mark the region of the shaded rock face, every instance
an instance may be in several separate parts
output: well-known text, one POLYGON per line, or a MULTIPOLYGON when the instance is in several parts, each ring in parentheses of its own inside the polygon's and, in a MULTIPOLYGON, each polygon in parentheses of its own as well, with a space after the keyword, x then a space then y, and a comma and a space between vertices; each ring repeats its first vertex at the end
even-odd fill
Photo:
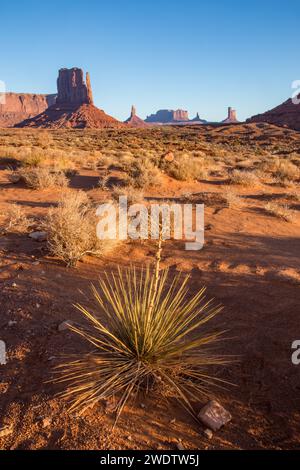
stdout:
POLYGON ((177 110, 160 110, 158 111, 154 114, 152 114, 146 118, 145 122, 168 123, 184 121, 188 121, 189 119, 188 115, 188 111, 187 111, 179 109, 177 110))
POLYGON ((85 104, 93 104, 92 92, 91 89, 90 78, 88 72, 86 75, 86 83, 84 80, 83 71, 78 68, 73 68, 71 69, 59 69, 59 75, 57 81, 57 88, 58 92, 56 102, 57 106, 66 107, 76 107, 85 104))
POLYGON ((56 99, 56 95, 28 94, 6 93, 4 97, 4 103, 0 105, 0 127, 12 127, 24 120, 32 117, 43 112, 50 106, 54 104, 56 99))
POLYGON ((239 122, 237 118, 236 110, 235 110, 230 107, 228 107, 228 115, 226 119, 221 122, 227 124, 237 123, 239 122))
POLYGON ((58 92, 56 102, 41 113, 30 119, 26 119, 15 127, 35 127, 55 129, 58 128, 76 128, 80 129, 89 128, 120 127, 125 125, 108 115, 102 110, 97 108, 93 103, 92 93, 89 74, 86 75, 86 81, 84 81, 83 71, 77 67, 70 69, 60 69, 57 84, 58 92))
MULTIPOLYGON (((256 115, 246 120, 246 122, 264 122, 275 125, 289 128, 300 131, 300 104, 294 104, 291 98, 285 102, 278 106, 264 113, 256 115)), ((297 98, 300 99, 300 94, 297 98)))

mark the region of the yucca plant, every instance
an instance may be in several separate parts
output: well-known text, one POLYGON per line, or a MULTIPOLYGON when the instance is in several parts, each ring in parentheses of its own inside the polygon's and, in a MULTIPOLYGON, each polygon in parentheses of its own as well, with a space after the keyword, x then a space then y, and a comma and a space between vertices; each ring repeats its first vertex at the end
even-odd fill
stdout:
POLYGON ((132 267, 123 272, 120 268, 116 274, 107 275, 99 281, 99 288, 91 287, 100 312, 93 313, 81 305, 75 305, 88 321, 86 327, 70 326, 72 330, 94 346, 94 350, 87 354, 74 357, 58 367, 58 381, 68 385, 61 394, 71 401, 71 409, 84 409, 103 399, 117 396, 116 415, 116 422, 129 398, 142 389, 147 391, 155 389, 175 397, 193 414, 192 401, 210 393, 211 386, 223 381, 207 373, 207 367, 226 363, 225 358, 209 353, 211 345, 218 340, 222 332, 209 334, 201 333, 202 326, 220 311, 221 307, 213 305, 211 301, 206 301, 203 288, 194 296, 188 296, 188 276, 184 277, 179 274, 169 282, 168 270, 159 271, 160 252, 158 251, 155 273, 149 268, 139 271, 132 267))

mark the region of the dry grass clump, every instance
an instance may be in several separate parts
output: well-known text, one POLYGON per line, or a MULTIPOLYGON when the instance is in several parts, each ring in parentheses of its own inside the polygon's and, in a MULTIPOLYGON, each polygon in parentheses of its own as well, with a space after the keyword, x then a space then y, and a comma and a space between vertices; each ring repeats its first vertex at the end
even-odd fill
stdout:
POLYGON ((231 188, 225 188, 225 189, 222 195, 223 195, 229 208, 238 208, 242 206, 243 202, 241 197, 236 194, 231 188))
POLYGON ((129 204, 142 203, 144 200, 144 193, 141 189, 135 188, 131 186, 122 187, 120 186, 114 186, 112 189, 112 196, 114 200, 119 201, 119 197, 123 196, 127 196, 128 205, 129 204))
POLYGON ((22 168, 10 174, 9 178, 12 182, 16 182, 18 178, 23 182, 29 187, 33 189, 43 189, 60 187, 61 188, 68 186, 68 179, 64 172, 45 167, 29 167, 27 168, 22 168))
POLYGON ((200 158, 194 158, 188 155, 182 155, 181 157, 170 163, 166 162, 164 164, 164 169, 167 174, 172 177, 180 181, 199 180, 208 178, 209 173, 208 162, 206 162, 200 158))
POLYGON ((290 208, 287 204, 283 204, 275 202, 268 202, 264 207, 266 211, 270 214, 275 216, 288 222, 292 222, 294 218, 295 215, 295 211, 291 210, 290 208))
POLYGON ((99 290, 93 287, 93 294, 98 306, 98 311, 92 312, 80 305, 76 306, 88 322, 85 326, 71 326, 72 330, 93 345, 94 350, 88 353, 73 356, 58 368, 58 382, 65 383, 68 387, 60 394, 71 401, 71 409, 83 410, 93 405, 102 399, 117 397, 116 414, 116 421, 129 399, 137 394, 139 390, 177 398, 187 410, 194 414, 191 401, 209 394, 210 386, 223 382, 212 374, 208 374, 207 368, 225 363, 225 359, 211 353, 211 348, 222 333, 204 333, 203 326, 221 310, 205 299, 203 288, 195 295, 191 295, 188 290, 188 277, 182 278, 180 274, 172 280, 168 280, 168 270, 154 274, 148 269, 139 273, 133 267, 123 272, 119 269, 117 275, 105 276, 99 280, 99 290))
POLYGON ((23 233, 28 232, 29 228, 34 224, 34 220, 26 216, 24 209, 20 205, 16 204, 11 204, 8 208, 5 215, 4 222, 4 227, 5 232, 19 233, 23 233))
POLYGON ((281 183, 288 186, 289 182, 295 181, 299 178, 300 174, 299 169, 295 164, 288 160, 276 157, 275 156, 272 160, 270 159, 266 161, 261 164, 261 170, 271 173, 278 183, 281 183))
POLYGON ((256 173, 252 171, 234 170, 230 176, 230 182, 231 184, 235 184, 243 186, 253 186, 259 184, 259 179, 256 173))
POLYGON ((64 194, 58 204, 58 208, 51 208, 48 213, 44 224, 44 228, 47 232, 48 236, 48 244, 51 254, 65 262, 67 266, 76 266, 77 262, 85 255, 99 255, 106 252, 113 247, 113 242, 109 240, 98 240, 96 233, 96 211, 86 194, 82 191, 69 191, 64 194))
POLYGON ((148 159, 141 159, 136 161, 128 168, 128 175, 129 177, 127 181, 128 185, 134 188, 145 188, 161 184, 161 174, 158 168, 148 159))

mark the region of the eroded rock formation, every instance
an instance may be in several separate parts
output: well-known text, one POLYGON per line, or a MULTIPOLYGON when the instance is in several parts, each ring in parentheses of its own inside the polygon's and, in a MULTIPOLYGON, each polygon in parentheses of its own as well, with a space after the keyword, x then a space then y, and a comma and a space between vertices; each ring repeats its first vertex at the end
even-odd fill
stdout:
POLYGON ((59 75, 57 81, 57 87, 58 93, 56 102, 57 106, 64 107, 76 107, 85 104, 93 104, 92 92, 91 89, 90 78, 88 72, 86 75, 86 81, 84 81, 83 71, 81 69, 77 68, 68 69, 64 68, 59 70, 59 75))
MULTIPOLYGON (((300 131, 300 104, 293 103, 293 99, 289 99, 277 107, 276 107, 264 113, 256 115, 246 120, 246 122, 264 122, 275 125, 284 127, 288 127, 300 131)), ((297 99, 300 100, 300 94, 297 99)))
POLYGON ((21 122, 17 127, 31 127, 56 128, 92 128, 115 127, 121 127, 123 124, 107 114, 102 110, 94 106, 89 74, 87 74, 85 82, 83 72, 80 68, 74 68, 70 69, 60 69, 57 83, 58 93, 56 103, 49 107, 43 112, 32 118, 21 122))
POLYGON ((132 127, 148 127, 149 125, 144 120, 137 116, 135 106, 133 105, 131 109, 131 113, 129 118, 125 121, 126 124, 132 127))
POLYGON ((228 115, 226 119, 221 122, 225 124, 230 124, 237 123, 239 122, 237 118, 236 110, 235 110, 230 107, 228 107, 228 115))
POLYGON ((32 117, 45 111, 47 108, 55 103, 56 95, 26 94, 10 93, 6 93, 0 103, 0 127, 12 127, 24 120, 32 117))
POLYGON ((169 123, 180 122, 189 120, 188 113, 188 111, 182 110, 181 109, 175 110, 168 110, 164 109, 166 110, 160 110, 155 113, 147 117, 145 121, 151 123, 164 123, 162 124, 169 123))

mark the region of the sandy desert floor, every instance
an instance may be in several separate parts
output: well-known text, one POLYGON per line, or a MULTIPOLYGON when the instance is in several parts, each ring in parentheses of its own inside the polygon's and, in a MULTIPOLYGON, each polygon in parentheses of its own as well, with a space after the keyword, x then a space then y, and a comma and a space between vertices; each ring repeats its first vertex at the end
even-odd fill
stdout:
MULTIPOLYGON (((220 346, 222 353, 236 355, 240 361, 220 369, 217 374, 236 385, 213 393, 232 414, 233 420, 209 439, 203 433, 204 428, 187 414, 176 401, 163 401, 154 396, 140 394, 136 400, 128 405, 113 432, 114 416, 110 402, 102 402, 81 415, 68 412, 67 402, 56 397, 58 385, 45 382, 51 378, 51 371, 62 353, 87 350, 88 346, 70 331, 58 331, 57 326, 66 319, 81 321, 80 315, 72 305, 77 302, 86 302, 81 291, 88 292, 91 282, 96 282, 103 272, 134 263, 139 267, 152 262, 155 248, 152 242, 130 242, 122 244, 117 251, 98 258, 86 257, 74 268, 68 268, 58 259, 48 254, 46 242, 39 243, 29 238, 27 232, 3 229, 0 240, 0 337, 8 346, 8 363, 0 368, 0 427, 11 427, 12 432, 0 439, 0 449, 175 449, 180 441, 185 449, 300 449, 300 367, 291 363, 291 343, 300 337, 299 317, 300 307, 300 202, 298 177, 279 179, 265 174, 250 184, 236 184, 230 180, 232 169, 254 171, 263 159, 269 162, 274 158, 288 160, 299 169, 300 161, 300 133, 272 126, 251 124, 235 126, 195 126, 187 128, 105 131, 34 131, 0 130, 0 208, 3 221, 12 204, 19 204, 27 215, 38 220, 58 201, 59 191, 53 188, 33 189, 20 182, 13 184, 8 175, 22 163, 22 153, 33 147, 54 158, 55 150, 73 154, 76 170, 69 178, 70 188, 84 190, 95 204, 110 196, 110 181, 105 190, 97 182, 103 173, 116 185, 124 172, 119 169, 117 159, 136 157, 147 150, 162 156, 163 152, 193 153, 195 158, 210 159, 211 164, 206 177, 184 180, 174 178, 166 171, 161 172, 159 184, 143 188, 146 197, 151 199, 198 202, 205 202, 205 247, 199 252, 186 252, 181 241, 166 241, 161 264, 173 273, 180 271, 190 274, 192 292, 206 285, 208 297, 213 297, 224 306, 223 312, 211 322, 215 328, 228 330, 227 338, 220 346), (288 204, 294 219, 289 222, 268 212, 265 205, 269 202, 288 204), (228 204, 228 187, 238 199, 238 204, 228 204), (118 151, 133 154, 119 157, 118 151)), ((195 403, 196 410, 206 403, 195 403)))

